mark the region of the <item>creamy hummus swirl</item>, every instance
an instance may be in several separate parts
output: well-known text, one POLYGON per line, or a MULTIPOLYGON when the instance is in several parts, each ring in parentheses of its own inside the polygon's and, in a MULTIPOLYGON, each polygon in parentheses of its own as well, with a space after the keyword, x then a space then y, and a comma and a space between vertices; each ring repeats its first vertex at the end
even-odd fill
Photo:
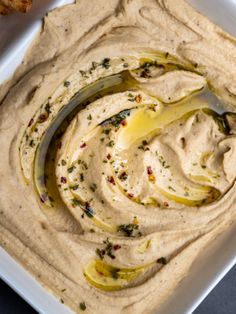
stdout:
POLYGON ((235 219, 236 136, 235 87, 231 63, 235 66, 235 40, 212 24, 182 1, 147 1, 135 1, 104 3, 104 15, 91 18, 87 26, 86 18, 92 8, 83 1, 53 13, 40 37, 45 53, 41 63, 38 43, 31 49, 34 57, 26 57, 28 68, 22 65, 19 72, 22 77, 5 98, 1 107, 1 121, 0 128, 5 150, 2 169, 3 179, 9 178, 1 193, 1 207, 7 209, 0 212, 0 243, 42 282, 76 312, 85 308, 88 313, 148 313, 162 303, 186 274, 192 263, 203 248, 235 219), (68 46, 56 47, 57 41, 51 37, 54 29, 70 24, 68 46), (83 10, 81 17, 85 24, 82 34, 77 28, 77 14, 83 10), (222 42, 231 50, 226 59, 221 46, 222 42), (46 45, 52 49, 46 53, 46 45), (15 111, 19 116, 14 120, 15 111), (9 197, 14 189, 15 195, 9 197))
MULTIPOLYGON (((216 106, 216 99, 207 88, 206 80, 186 63, 186 69, 178 69, 179 61, 169 54, 163 54, 157 51, 150 54, 143 52, 141 58, 125 56, 119 59, 106 58, 98 62, 92 62, 90 70, 80 73, 81 78, 97 72, 99 78, 99 69, 104 68, 104 76, 80 89, 64 107, 56 108, 56 103, 50 100, 30 120, 23 136, 20 149, 22 167, 25 177, 32 174, 37 195, 46 212, 50 207, 71 212, 84 236, 89 233, 99 234, 102 241, 93 240, 97 246, 94 252, 95 256, 84 267, 84 275, 90 284, 104 291, 119 290, 139 285, 151 277, 179 251, 186 241, 170 249, 167 244, 163 249, 157 250, 160 233, 168 239, 175 229, 175 237, 185 232, 187 238, 197 238, 213 228, 215 224, 214 219, 223 209, 219 205, 222 199, 232 187, 235 177, 232 173, 232 158, 234 160, 236 140, 228 121, 236 118, 234 114, 224 112, 224 106, 216 106), (186 228, 180 212, 191 217, 191 229, 186 228), (105 76, 108 69, 112 71, 111 75, 105 76)), ((70 78, 63 83, 64 91, 70 90, 70 78)))

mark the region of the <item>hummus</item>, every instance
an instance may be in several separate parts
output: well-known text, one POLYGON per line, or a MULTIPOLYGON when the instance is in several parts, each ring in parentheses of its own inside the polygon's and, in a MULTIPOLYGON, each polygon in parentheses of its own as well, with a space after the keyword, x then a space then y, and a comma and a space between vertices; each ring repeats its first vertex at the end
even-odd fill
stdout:
POLYGON ((80 1, 53 11, 45 17, 43 30, 36 39, 12 79, 0 88, 2 102, 0 108, 1 173, 0 210, 0 244, 51 292, 77 313, 84 311, 88 313, 150 313, 163 303, 187 274, 192 263, 207 245, 235 221, 236 133, 236 81, 235 77, 236 59, 236 40, 206 19, 182 0, 80 1))

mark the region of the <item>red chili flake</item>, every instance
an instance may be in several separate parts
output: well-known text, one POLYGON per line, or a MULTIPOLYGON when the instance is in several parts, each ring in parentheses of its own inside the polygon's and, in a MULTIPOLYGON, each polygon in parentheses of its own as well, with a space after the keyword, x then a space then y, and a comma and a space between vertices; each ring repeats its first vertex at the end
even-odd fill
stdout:
POLYGON ((127 124, 127 121, 125 119, 121 121, 121 125, 124 126, 128 125, 127 124))
POLYGON ((153 172, 151 166, 148 166, 147 169, 147 174, 149 175, 153 174, 153 172))
POLYGON ((113 183, 111 184, 116 185, 115 181, 113 176, 108 176, 107 178, 108 182, 113 183))
POLYGON ((32 117, 28 124, 28 128, 29 127, 33 124, 34 120, 32 117))
POLYGON ((117 244, 113 246, 113 247, 114 250, 118 250, 122 247, 118 244, 117 244))
POLYGON ((142 96, 140 94, 136 96, 135 99, 136 102, 139 103, 142 101, 142 96))
POLYGON ((86 143, 82 143, 80 146, 80 148, 82 148, 86 147, 86 143))
POLYGON ((129 196, 127 197, 131 197, 131 198, 135 196, 133 195, 135 194, 131 193, 126 194, 129 196))
POLYGON ((165 207, 169 207, 169 203, 165 201, 164 200, 163 204, 165 207))
POLYGON ((105 274, 100 271, 96 269, 96 272, 101 276, 105 276, 103 275, 105 274))
POLYGON ((46 121, 48 117, 46 114, 40 114, 40 116, 38 118, 38 122, 41 123, 46 121))
POLYGON ((111 158, 111 154, 109 152, 107 156, 106 156, 109 161, 111 158))
POLYGON ((58 149, 61 149, 62 145, 62 144, 61 140, 59 143, 58 141, 58 149))
POLYGON ((66 177, 61 177, 61 181, 60 179, 61 183, 66 183, 67 181, 66 177))

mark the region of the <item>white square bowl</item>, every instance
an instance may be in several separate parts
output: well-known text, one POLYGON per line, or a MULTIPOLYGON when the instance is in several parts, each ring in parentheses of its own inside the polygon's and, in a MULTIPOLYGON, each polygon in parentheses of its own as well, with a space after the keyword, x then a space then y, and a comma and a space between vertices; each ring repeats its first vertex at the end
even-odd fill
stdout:
MULTIPOLYGON (((236 262, 236 226, 232 225, 227 231, 216 239, 196 260, 192 266, 190 272, 164 304, 158 310, 158 314, 191 314, 194 310, 236 262)), ((26 15, 22 15, 15 13, 8 17, 0 17, 0 83, 10 77, 21 62, 26 51, 36 33, 40 30, 41 24, 41 17, 49 10, 64 4, 73 2, 73 0, 55 0, 53 1, 40 0, 34 1, 34 5, 32 11, 26 15)), ((0 277, 40 313, 51 314, 59 313, 62 314, 72 314, 72 311, 62 304, 57 298, 53 296, 46 290, 21 266, 2 249, 0 247, 0 277)), ((236 37, 236 0, 188 0, 195 8, 232 35, 236 37)))

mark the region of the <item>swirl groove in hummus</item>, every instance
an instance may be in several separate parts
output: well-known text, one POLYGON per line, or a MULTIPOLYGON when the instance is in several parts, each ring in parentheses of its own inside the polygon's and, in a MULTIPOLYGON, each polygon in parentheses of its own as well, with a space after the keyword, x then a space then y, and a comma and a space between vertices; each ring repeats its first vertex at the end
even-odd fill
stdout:
MULTIPOLYGON (((16 75, 18 82, 12 86, 1 105, 0 135, 4 148, 1 166, 1 182, 0 243, 35 276, 76 312, 80 312, 80 304, 89 313, 149 313, 162 303, 186 274, 192 263, 205 246, 235 220, 235 173, 236 145, 235 80, 232 69, 236 66, 234 58, 236 54, 235 40, 212 24, 181 0, 173 1, 115 1, 87 4, 82 1, 48 14, 44 31, 36 41, 16 75), (63 43, 64 34, 52 39, 52 31, 61 27, 68 35, 68 44, 63 43), (99 9, 104 5, 104 12, 95 17, 88 11, 92 4, 99 9), (50 49, 42 58, 38 49, 48 45, 50 49), (227 57, 222 49, 222 43, 231 48, 227 57), (81 22, 76 21, 77 14, 81 15, 81 22), (82 31, 77 28, 83 22, 82 31), (86 13, 91 18, 85 21, 86 13), (214 51, 209 52, 214 43, 214 51)), ((1 88, 3 96, 7 85, 1 88)))

